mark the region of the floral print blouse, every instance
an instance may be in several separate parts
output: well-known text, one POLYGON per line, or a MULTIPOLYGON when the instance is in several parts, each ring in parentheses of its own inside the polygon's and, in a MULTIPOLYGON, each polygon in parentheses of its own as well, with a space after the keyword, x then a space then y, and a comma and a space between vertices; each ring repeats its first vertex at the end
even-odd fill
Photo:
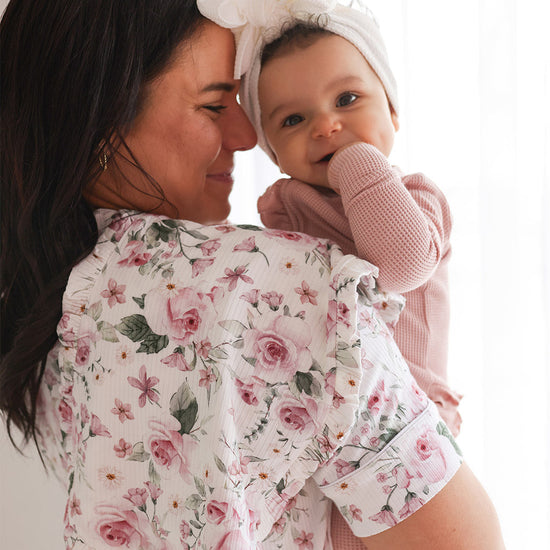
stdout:
POLYGON ((92 254, 73 269, 65 292, 57 342, 49 355, 39 401, 40 443, 48 464, 66 486, 65 539, 67 549, 129 548, 135 550, 204 549, 330 549, 330 502, 334 501, 356 535, 367 537, 397 524, 433 497, 452 477, 461 463, 460 452, 434 406, 414 382, 391 336, 391 325, 403 305, 399 298, 377 293, 374 266, 342 252, 328 241, 299 234, 247 226, 208 226, 130 211, 97 210, 96 216, 101 236, 92 254))

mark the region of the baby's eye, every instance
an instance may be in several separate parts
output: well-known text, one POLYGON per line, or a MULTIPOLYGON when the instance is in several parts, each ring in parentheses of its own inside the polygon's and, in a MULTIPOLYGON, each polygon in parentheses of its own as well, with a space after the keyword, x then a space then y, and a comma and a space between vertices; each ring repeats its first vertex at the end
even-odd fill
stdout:
POLYGON ((350 105, 351 104, 356 101, 358 97, 356 94, 350 92, 346 92, 339 96, 339 97, 337 101, 337 107, 341 107, 350 105))
POLYGON ((283 120, 282 126, 285 127, 291 127, 296 125, 305 119, 300 115, 294 114, 287 117, 283 120))

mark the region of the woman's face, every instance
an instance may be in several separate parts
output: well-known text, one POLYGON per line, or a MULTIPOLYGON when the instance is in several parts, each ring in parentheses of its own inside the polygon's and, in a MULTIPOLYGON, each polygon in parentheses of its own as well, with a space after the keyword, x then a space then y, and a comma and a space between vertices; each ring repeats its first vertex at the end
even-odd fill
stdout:
MULTIPOLYGON (((187 41, 166 71, 148 85, 145 102, 131 129, 124 137, 135 158, 144 169, 162 188, 167 201, 154 211, 205 224, 224 221, 230 212, 229 195, 233 187, 232 171, 234 166, 233 153, 238 150, 247 150, 255 145, 257 135, 237 101, 238 81, 233 79, 235 50, 232 32, 207 21, 191 40, 187 41)), ((146 197, 136 195, 133 202, 146 210, 158 206, 158 198, 149 199, 149 207, 142 205, 146 197)), ((131 170, 130 164, 123 161, 118 163, 122 172, 134 182, 137 174, 123 171, 125 165, 131 170)))

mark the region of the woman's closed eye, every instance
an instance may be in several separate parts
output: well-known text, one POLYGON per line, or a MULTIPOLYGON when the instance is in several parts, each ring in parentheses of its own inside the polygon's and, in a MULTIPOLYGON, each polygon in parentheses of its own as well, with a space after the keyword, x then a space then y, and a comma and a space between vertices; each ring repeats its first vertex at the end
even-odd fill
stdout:
POLYGON ((217 104, 219 105, 207 105, 203 106, 203 108, 216 114, 221 114, 226 108, 227 110, 227 106, 225 105, 217 104))
POLYGON ((343 107, 348 106, 355 102, 358 98, 358 95, 355 94, 351 92, 345 92, 338 97, 336 104, 337 107, 343 107))
POLYGON ((290 127, 295 126, 304 120, 304 119, 305 118, 300 115, 296 114, 292 114, 284 119, 282 125, 284 127, 290 127))

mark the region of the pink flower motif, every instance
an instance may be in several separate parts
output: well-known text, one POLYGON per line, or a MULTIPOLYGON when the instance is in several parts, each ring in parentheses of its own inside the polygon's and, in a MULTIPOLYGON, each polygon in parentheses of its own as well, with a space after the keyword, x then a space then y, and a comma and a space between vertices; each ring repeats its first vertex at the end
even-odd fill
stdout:
POLYGON ((160 473, 165 475, 165 477, 171 477, 179 474, 186 481, 191 480, 189 465, 194 453, 196 446, 196 442, 187 434, 179 434, 181 426, 177 419, 167 414, 166 416, 160 419, 153 419, 149 421, 150 432, 145 441, 146 445, 152 456, 154 462, 160 469, 160 473))
POLYGON ((240 266, 231 271, 230 267, 225 269, 225 277, 220 278, 216 279, 221 283, 228 283, 228 291, 233 291, 236 287, 240 278, 244 282, 250 284, 254 283, 253 279, 246 275, 245 274, 247 270, 245 266, 240 266))
POLYGON ((156 377, 147 377, 146 368, 143 364, 139 372, 139 379, 132 377, 126 377, 130 385, 138 389, 142 392, 139 397, 138 402, 140 407, 145 407, 146 401, 148 400, 152 403, 157 403, 159 400, 159 393, 154 387, 160 380, 156 377))
POLYGON ((397 467, 392 470, 392 474, 396 479, 398 487, 403 488, 408 488, 410 485, 410 481, 414 476, 411 475, 405 467, 401 466, 402 467, 397 467))
POLYGON ((132 510, 125 510, 113 505, 107 504, 97 505, 95 510, 97 519, 95 529, 103 543, 110 547, 124 547, 134 549, 155 547, 154 540, 147 517, 141 513, 137 513, 132 510))
POLYGON ((337 476, 340 478, 346 475, 355 471, 356 467, 348 462, 342 459, 337 459, 334 463, 335 469, 336 467, 337 476))
POLYGON ((78 515, 82 515, 82 512, 80 506, 80 500, 73 493, 73 495, 69 503, 70 513, 71 516, 78 515))
POLYGON ((297 544, 300 550, 313 550, 313 545, 312 541, 314 534, 312 533, 306 533, 303 529, 298 536, 294 539, 294 543, 297 544))
POLYGON ((413 497, 408 500, 406 498, 406 503, 399 512, 399 518, 404 519, 412 514, 423 506, 425 502, 424 500, 418 497, 413 497))
POLYGON ((108 305, 111 309, 113 307, 118 303, 126 303, 126 298, 124 292, 126 288, 126 285, 117 285, 116 281, 111 278, 108 282, 108 288, 102 291, 101 296, 108 299, 108 305))
POLYGON ((258 289, 254 289, 249 292, 245 293, 240 296, 240 299, 242 299, 256 307, 259 301, 259 291, 258 289))
POLYGON ((233 251, 241 251, 252 252, 257 251, 257 249, 254 236, 252 236, 244 240, 233 248, 233 251))
POLYGON ((381 472, 376 475, 376 480, 380 483, 385 483, 388 479, 388 475, 385 473, 381 472))
POLYGON ((175 289, 167 294, 165 287, 161 286, 148 293, 145 303, 144 314, 152 331, 160 335, 165 335, 182 345, 186 345, 192 341, 199 341, 207 336, 207 330, 215 323, 216 315, 211 299, 193 288, 189 287, 175 289))
POLYGON ((302 281, 302 286, 294 289, 296 293, 300 296, 301 303, 309 303, 313 305, 317 305, 316 295, 317 297, 318 291, 312 290, 306 281, 302 281))
POLYGON ((206 359, 207 359, 211 349, 212 349, 212 345, 209 340, 204 339, 196 347, 196 351, 198 355, 206 359))
POLYGON ((335 300, 331 300, 328 305, 327 324, 327 336, 329 337, 333 335, 336 330, 337 324, 341 324, 346 327, 350 327, 350 310, 346 304, 335 300))
POLYGON ((327 454, 329 453, 335 449, 335 445, 324 435, 320 435, 317 437, 317 441, 319 445, 321 452, 327 454))
POLYGON ((118 415, 121 423, 124 423, 127 419, 129 420, 134 419, 134 415, 131 411, 131 405, 122 403, 121 399, 115 398, 115 407, 111 411, 113 414, 118 415))
POLYGON ((121 258, 117 265, 130 267, 135 266, 137 267, 146 264, 151 258, 151 254, 145 250, 147 250, 144 242, 138 240, 128 241, 121 258))
POLYGON ((179 528, 181 539, 184 540, 188 537, 189 537, 191 531, 190 528, 189 524, 184 520, 182 520, 179 528))
POLYGON ((161 363, 166 365, 171 368, 176 368, 181 371, 188 371, 192 370, 191 367, 186 360, 183 354, 178 352, 170 354, 167 358, 161 359, 161 363))
POLYGON ((261 299, 266 303, 267 303, 272 310, 276 311, 282 303, 283 299, 283 295, 274 291, 270 291, 261 295, 261 299))
POLYGON ((256 328, 246 331, 243 336, 244 340, 243 356, 255 359, 255 375, 269 383, 285 382, 291 379, 297 371, 307 372, 310 368, 312 363, 311 354, 308 347, 311 342, 311 329, 305 321, 296 318, 284 316, 279 316, 271 320, 264 328, 260 323, 256 328))
POLYGON ((145 482, 144 483, 148 490, 152 500, 156 501, 163 492, 163 490, 157 485, 149 481, 145 482))
POLYGON ((132 453, 132 445, 124 440, 122 437, 119 441, 119 443, 114 445, 114 450, 117 457, 121 458, 125 458, 126 456, 130 456, 132 453))
POLYGON ((215 259, 213 258, 201 258, 192 260, 192 278, 194 278, 201 274, 209 267, 214 263, 215 259))
POLYGON ((96 415, 92 413, 91 417, 90 434, 93 436, 97 436, 112 437, 107 427, 102 424, 100 420, 96 415))
POLYGON ((206 369, 202 369, 199 371, 201 377, 199 381, 199 386, 209 389, 211 384, 215 383, 217 379, 216 375, 212 371, 209 365, 206 369))
POLYGON ((220 502, 215 500, 211 500, 206 506, 207 520, 211 523, 218 525, 224 521, 226 517, 228 509, 228 502, 220 502))
POLYGON ((372 415, 374 416, 378 415, 382 406, 389 400, 385 392, 384 380, 379 380, 374 391, 369 397, 368 401, 367 406, 372 415))
POLYGON ((439 443, 437 433, 432 430, 428 430, 417 439, 415 450, 415 456, 410 466, 416 470, 416 475, 422 478, 429 483, 434 483, 442 480, 445 476, 447 468, 445 455, 439 443))
POLYGON ((228 468, 228 472, 233 476, 239 476, 242 474, 248 474, 248 465, 250 461, 250 458, 239 453, 239 459, 234 461, 228 468))
POLYGON ((135 219, 130 216, 122 216, 119 212, 113 216, 111 223, 110 222, 109 228, 113 230, 115 234, 116 241, 120 241, 122 237, 126 231, 133 227, 141 224, 143 220, 139 218, 135 219))
POLYGON ((362 522, 362 510, 360 509, 356 506, 352 504, 351 506, 350 504, 349 510, 351 514, 353 519, 357 521, 362 522))
POLYGON ((200 245, 201 252, 206 256, 210 256, 214 253, 219 249, 221 245, 219 237, 205 242, 200 245))
POLYGON ((285 517, 281 517, 277 522, 275 522, 271 531, 281 535, 284 531, 286 525, 286 521, 287 521, 285 517))
POLYGON ((229 233, 237 230, 236 229, 234 226, 227 224, 223 225, 215 226, 215 229, 220 232, 225 234, 228 233, 229 233))
POLYGON ((234 530, 225 534, 219 541, 216 545, 213 550, 229 550, 249 548, 250 546, 249 541, 244 538, 240 530, 234 530))
POLYGON ((58 410, 60 414, 61 423, 66 427, 72 426, 73 420, 73 413, 72 409, 68 403, 62 398, 58 406, 58 410))
POLYGON ((388 507, 384 506, 381 511, 374 515, 369 517, 370 520, 378 523, 392 527, 396 525, 398 521, 394 514, 388 507))
POLYGON ((148 497, 147 489, 141 488, 133 488, 129 489, 127 495, 124 495, 124 498, 128 500, 137 507, 141 507, 145 505, 148 497))

